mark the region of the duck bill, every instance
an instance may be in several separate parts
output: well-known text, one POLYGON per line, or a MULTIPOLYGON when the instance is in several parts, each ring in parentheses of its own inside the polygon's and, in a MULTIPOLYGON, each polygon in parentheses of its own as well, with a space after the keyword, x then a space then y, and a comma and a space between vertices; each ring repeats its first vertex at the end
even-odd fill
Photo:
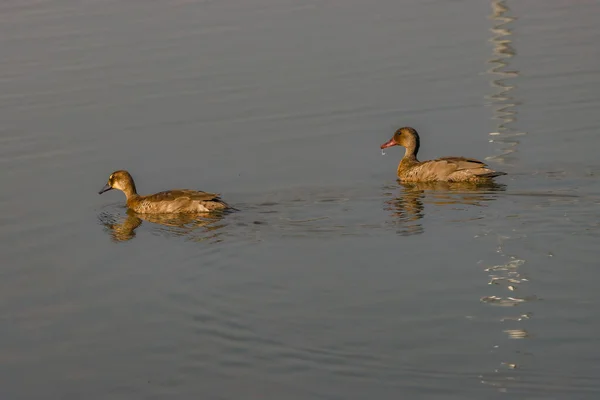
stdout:
POLYGON ((97 193, 101 194, 108 191, 112 189, 112 188, 108 183, 97 193))
POLYGON ((394 139, 393 137, 392 139, 391 139, 380 146, 381 149, 385 149, 394 146, 398 145, 397 144, 394 139))

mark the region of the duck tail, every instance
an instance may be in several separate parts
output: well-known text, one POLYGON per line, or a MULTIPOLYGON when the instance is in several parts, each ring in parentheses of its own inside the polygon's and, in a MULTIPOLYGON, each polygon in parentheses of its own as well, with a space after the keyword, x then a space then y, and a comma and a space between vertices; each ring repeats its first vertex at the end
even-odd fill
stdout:
POLYGON ((221 203, 224 205, 226 211, 234 212, 235 211, 240 211, 240 210, 236 208, 231 206, 228 204, 224 202, 221 203))
POLYGON ((215 200, 220 206, 220 207, 222 210, 227 212, 240 211, 240 210, 234 207, 233 207, 219 198, 215 200))
POLYGON ((500 171, 492 171, 485 174, 479 175, 481 177, 492 178, 504 175, 507 175, 507 173, 500 171))

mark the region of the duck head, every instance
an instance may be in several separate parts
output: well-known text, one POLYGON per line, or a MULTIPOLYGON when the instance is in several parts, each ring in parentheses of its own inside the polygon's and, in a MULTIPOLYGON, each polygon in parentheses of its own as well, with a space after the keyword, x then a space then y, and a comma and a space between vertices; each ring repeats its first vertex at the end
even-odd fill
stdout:
POLYGON ((127 194, 136 194, 136 190, 134 182, 132 177, 127 171, 123 170, 119 170, 114 172, 110 175, 107 184, 98 192, 101 194, 110 190, 115 189, 121 190, 127 194))
POLYGON ((382 150, 393 146, 402 146, 406 148, 413 148, 416 150, 418 150, 420 140, 417 132, 414 128, 408 127, 402 127, 396 131, 391 139, 380 146, 382 150))

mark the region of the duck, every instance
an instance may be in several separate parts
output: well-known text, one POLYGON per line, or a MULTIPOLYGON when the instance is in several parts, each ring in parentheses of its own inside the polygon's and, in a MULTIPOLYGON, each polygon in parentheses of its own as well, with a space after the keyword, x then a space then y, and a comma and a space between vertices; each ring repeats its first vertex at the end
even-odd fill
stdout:
POLYGON ((395 146, 401 146, 405 148, 405 154, 398 165, 397 174, 398 178, 403 182, 455 182, 488 183, 497 176, 506 175, 506 173, 490 169, 484 162, 472 158, 458 157, 444 157, 433 160, 423 161, 422 162, 417 159, 417 155, 420 145, 420 140, 419 135, 415 129, 411 127, 403 127, 396 130, 392 138, 380 146, 381 150, 395 146))
POLYGON ((129 172, 125 170, 119 170, 114 172, 110 175, 106 184, 99 192, 99 195, 113 189, 121 190, 125 194, 127 207, 134 212, 140 214, 168 214, 201 213, 220 211, 233 210, 233 208, 226 203, 220 198, 220 194, 185 189, 169 190, 150 195, 142 196, 137 193, 136 187, 133 179, 129 172))

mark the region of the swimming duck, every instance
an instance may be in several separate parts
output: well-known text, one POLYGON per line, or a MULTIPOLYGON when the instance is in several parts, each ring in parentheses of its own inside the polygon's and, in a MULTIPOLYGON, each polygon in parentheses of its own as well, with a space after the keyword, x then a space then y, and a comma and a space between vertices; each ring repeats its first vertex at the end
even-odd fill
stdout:
POLYGON ((406 182, 431 182, 438 181, 484 183, 489 182, 493 178, 502 175, 506 175, 506 173, 492 170, 484 163, 478 160, 464 157, 445 157, 433 160, 420 162, 417 158, 420 142, 419 136, 416 130, 410 127, 402 127, 396 131, 393 137, 388 141, 380 146, 382 150, 397 145, 405 147, 406 151, 404 156, 398 165, 397 174, 401 181, 406 182))
POLYGON ((118 170, 111 174, 106 185, 98 192, 101 194, 112 189, 117 189, 124 192, 127 199, 126 203, 128 208, 137 213, 143 214, 190 213, 202 213, 216 211, 223 211, 229 209, 233 209, 229 205, 221 200, 219 194, 184 189, 165 191, 150 195, 142 196, 137 193, 135 184, 130 174, 124 170, 118 170))

